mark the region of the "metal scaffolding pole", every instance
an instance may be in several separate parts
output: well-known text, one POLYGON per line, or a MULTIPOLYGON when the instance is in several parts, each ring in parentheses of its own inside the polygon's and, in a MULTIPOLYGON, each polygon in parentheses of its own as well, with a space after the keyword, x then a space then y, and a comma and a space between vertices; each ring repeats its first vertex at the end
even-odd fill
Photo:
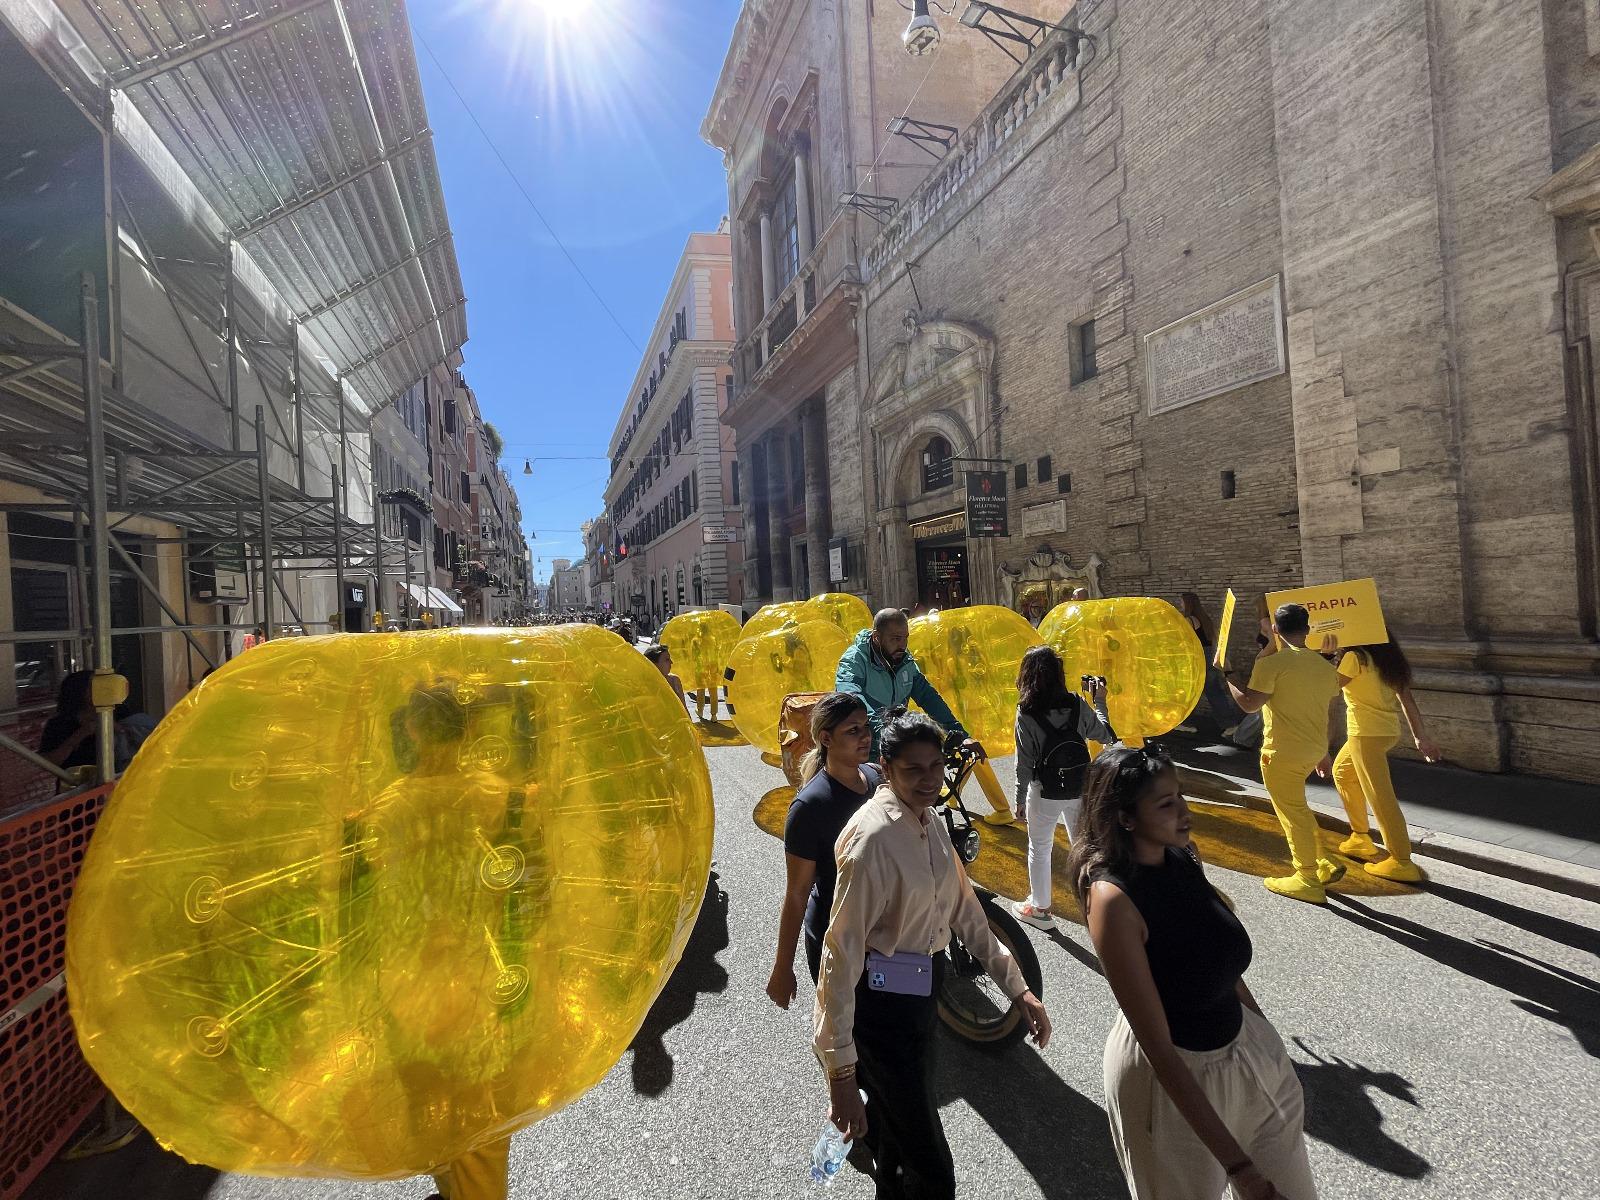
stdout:
POLYGON ((295 429, 295 444, 299 490, 303 493, 307 492, 305 441, 304 397, 302 393, 300 346, 298 319, 291 317, 290 324, 291 363, 291 390, 295 429))
POLYGON ((334 511, 334 550, 336 599, 334 610, 338 617, 335 632, 345 632, 345 577, 343 532, 344 508, 344 477, 342 472, 335 472, 333 482, 338 501, 334 511))
MULTIPOLYGON (((92 571, 91 624, 93 635, 93 669, 98 678, 113 675, 112 654, 108 514, 106 486, 106 459, 99 337, 99 304, 93 277, 86 273, 80 279, 82 326, 83 376, 87 446, 88 489, 92 571)), ((97 763, 100 783, 109 783, 114 777, 114 705, 97 705, 97 763)))
POLYGON ((375 615, 385 613, 383 575, 381 516, 382 507, 379 498, 377 456, 375 446, 370 443, 369 456, 374 545, 373 561, 376 591, 373 609, 375 615))
MULTIPOLYGON (((241 418, 239 406, 238 371, 238 339, 233 254, 233 242, 230 237, 224 246, 225 268, 224 306, 225 314, 228 401, 230 416, 231 448, 236 451, 241 448, 241 418)), ((258 420, 257 453, 265 464, 264 426, 258 420)), ((262 411, 258 405, 258 416, 262 411)))
MULTIPOLYGON (((269 467, 264 408, 258 404, 255 409, 255 430, 261 527, 260 534, 260 547, 262 567, 262 623, 268 639, 275 636, 273 627, 272 514, 269 467)), ((231 256, 230 252, 229 289, 231 294, 231 256)))
POLYGON ((109 545, 139 582, 147 589, 159 607, 173 622, 192 650, 199 653, 208 666, 215 670, 217 665, 191 632, 183 618, 175 611, 162 594, 157 583, 150 578, 120 542, 109 540, 109 545))

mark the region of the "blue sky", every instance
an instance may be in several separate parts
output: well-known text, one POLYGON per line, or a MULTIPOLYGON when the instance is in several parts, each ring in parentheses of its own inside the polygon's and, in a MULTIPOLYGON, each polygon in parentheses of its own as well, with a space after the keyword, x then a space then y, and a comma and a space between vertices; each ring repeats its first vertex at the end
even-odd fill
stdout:
POLYGON ((464 371, 484 411, 509 443, 504 458, 518 490, 538 579, 547 581, 552 557, 581 557, 580 523, 602 510, 607 443, 636 371, 644 345, 688 233, 715 228, 728 204, 721 154, 701 141, 698 134, 738 10, 738 0, 412 0, 409 13, 467 299, 469 334, 464 371), (496 156, 496 147, 612 313, 612 319, 544 228, 496 156), (523 460, 535 460, 533 477, 522 475, 523 460))

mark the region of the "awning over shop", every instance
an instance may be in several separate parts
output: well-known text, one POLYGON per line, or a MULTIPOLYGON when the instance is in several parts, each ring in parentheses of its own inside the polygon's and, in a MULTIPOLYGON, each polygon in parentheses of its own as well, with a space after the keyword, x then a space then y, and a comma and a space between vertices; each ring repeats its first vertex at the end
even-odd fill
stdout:
POLYGON ((430 608, 435 607, 429 594, 431 589, 424 586, 406 583, 405 588, 412 600, 421 608, 430 608))
POLYGON ((463 614, 465 610, 441 590, 436 588, 428 588, 427 590, 432 598, 431 602, 428 607, 437 609, 456 614, 463 614))

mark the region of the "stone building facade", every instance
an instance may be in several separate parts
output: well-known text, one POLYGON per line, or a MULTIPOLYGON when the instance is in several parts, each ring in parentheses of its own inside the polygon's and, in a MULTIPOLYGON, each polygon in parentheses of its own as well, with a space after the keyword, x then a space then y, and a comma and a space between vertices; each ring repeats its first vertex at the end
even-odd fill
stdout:
MULTIPOLYGON (((866 592, 868 528, 860 468, 857 310, 862 298, 861 254, 876 236, 879 218, 864 211, 872 197, 902 197, 927 175, 932 153, 886 130, 891 118, 908 114, 934 125, 963 126, 1011 72, 1010 60, 977 37, 949 37, 931 59, 912 59, 901 46, 908 13, 897 5, 839 3, 835 0, 747 0, 739 18, 701 135, 724 152, 727 165, 734 268, 735 394, 724 419, 735 430, 741 476, 746 485, 745 590, 752 603, 839 590, 866 592)), ((1053 0, 1041 7, 1060 13, 1065 0, 1053 0)))
POLYGON ((605 492, 606 512, 617 539, 614 575, 617 607, 654 627, 681 609, 741 603, 744 595, 741 573, 742 514, 738 508, 735 463, 719 420, 730 391, 728 360, 732 346, 731 275, 728 232, 692 234, 676 269, 630 393, 610 440, 611 476, 605 492))
MULTIPOLYGON (((954 144, 926 176, 901 190, 883 228, 859 230, 853 261, 855 358, 825 391, 830 532, 859 528, 865 553, 860 587, 874 603, 979 601, 1041 607, 1080 583, 1097 593, 1167 595, 1195 589, 1215 612, 1223 595, 1372 576, 1418 671, 1419 701, 1450 758, 1467 766, 1600 778, 1600 649, 1596 642, 1600 444, 1589 333, 1600 237, 1600 6, 1488 0, 1467 11, 1426 0, 1224 0, 1199 7, 1148 0, 1082 0, 958 120, 954 144), (966 537, 960 476, 971 465, 1005 470, 1010 537, 966 537)), ((819 96, 866 91, 873 72, 851 71, 853 6, 747 4, 740 30, 765 11, 773 61, 786 45, 819 96), (847 31, 841 52, 771 32, 828 15, 847 31)), ((988 56, 996 49, 944 17, 931 68, 879 38, 872 71, 926 73, 918 98, 972 82, 969 59, 943 58, 966 39, 988 56)), ((745 69, 746 109, 759 113, 781 75, 745 69)), ((749 144, 731 138, 730 187, 742 199, 749 144)), ((763 419, 784 403, 757 371, 763 419)), ((1247 653, 1253 620, 1235 624, 1234 658, 1247 653)), ((815 142, 827 143, 835 110, 821 106, 815 142)))

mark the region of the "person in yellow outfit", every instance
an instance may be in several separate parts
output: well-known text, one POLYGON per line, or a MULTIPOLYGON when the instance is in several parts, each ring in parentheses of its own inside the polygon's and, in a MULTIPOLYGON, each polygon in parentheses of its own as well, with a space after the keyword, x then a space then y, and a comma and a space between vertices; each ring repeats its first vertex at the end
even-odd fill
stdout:
POLYGON ((1392 639, 1385 643, 1349 648, 1340 658, 1337 669, 1346 704, 1348 737, 1334 761, 1332 774, 1353 833, 1340 845, 1340 852, 1365 861, 1364 869, 1375 876, 1401 882, 1418 882, 1423 875, 1411 860, 1411 846, 1406 824, 1395 793, 1386 756, 1399 739, 1399 709, 1403 711, 1415 745, 1429 762, 1439 758, 1438 747, 1426 736, 1421 715, 1410 692, 1411 668, 1400 645, 1392 639), (1378 861, 1379 852, 1371 837, 1368 816, 1369 803, 1375 815, 1389 856, 1378 861))
POLYGON ((1325 773, 1329 768, 1329 711, 1340 693, 1338 670, 1318 652, 1305 646, 1310 626, 1308 610, 1297 604, 1284 604, 1275 612, 1271 637, 1258 655, 1247 686, 1239 687, 1230 677, 1228 686, 1235 701, 1246 713, 1263 712, 1264 724, 1261 760, 1262 778, 1287 840, 1293 866, 1291 875, 1264 879, 1265 888, 1278 894, 1315 904, 1326 904, 1325 886, 1344 875, 1345 867, 1319 855, 1318 824, 1306 800, 1305 779, 1314 770, 1325 773))

